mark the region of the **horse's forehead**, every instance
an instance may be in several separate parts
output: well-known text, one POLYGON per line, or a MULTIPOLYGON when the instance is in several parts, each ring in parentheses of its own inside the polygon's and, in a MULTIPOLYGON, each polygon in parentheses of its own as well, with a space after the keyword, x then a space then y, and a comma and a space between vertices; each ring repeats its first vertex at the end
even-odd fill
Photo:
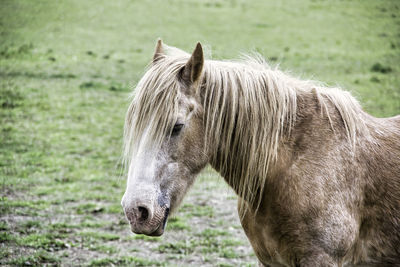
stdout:
POLYGON ((184 109, 190 111, 188 112, 192 111, 197 104, 195 97, 191 96, 188 96, 184 94, 180 94, 179 98, 178 99, 178 108, 180 109, 184 109))

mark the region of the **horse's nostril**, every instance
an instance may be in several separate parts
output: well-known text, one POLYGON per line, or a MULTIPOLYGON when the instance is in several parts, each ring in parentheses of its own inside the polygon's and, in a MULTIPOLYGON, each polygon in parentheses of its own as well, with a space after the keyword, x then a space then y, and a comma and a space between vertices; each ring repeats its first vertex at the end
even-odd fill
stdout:
POLYGON ((139 215, 138 213, 139 217, 138 215, 139 220, 145 221, 147 220, 149 216, 149 212, 147 208, 145 207, 140 206, 138 207, 139 215))

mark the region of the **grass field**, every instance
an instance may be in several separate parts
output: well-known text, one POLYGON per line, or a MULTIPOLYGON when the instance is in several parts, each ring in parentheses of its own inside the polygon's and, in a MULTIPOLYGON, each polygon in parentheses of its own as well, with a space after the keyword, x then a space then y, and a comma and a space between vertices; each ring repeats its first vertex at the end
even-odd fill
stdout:
POLYGON ((156 39, 161 36, 166 43, 191 51, 198 40, 207 47, 209 57, 217 59, 238 57, 239 53, 257 51, 274 63, 299 76, 323 81, 331 85, 339 85, 353 93, 361 102, 364 109, 376 116, 390 116, 400 113, 400 2, 386 0, 332 1, 310 0, 273 1, 207 0, 98 1, 2 0, 0 4, 0 170, 1 193, 0 214, 0 265, 39 266, 48 265, 83 266, 255 266, 256 259, 241 229, 236 212, 236 196, 212 170, 208 169, 201 175, 177 214, 170 219, 166 233, 160 239, 131 234, 120 206, 120 200, 124 191, 125 181, 119 164, 121 151, 124 114, 129 103, 128 96, 151 59, 156 39))

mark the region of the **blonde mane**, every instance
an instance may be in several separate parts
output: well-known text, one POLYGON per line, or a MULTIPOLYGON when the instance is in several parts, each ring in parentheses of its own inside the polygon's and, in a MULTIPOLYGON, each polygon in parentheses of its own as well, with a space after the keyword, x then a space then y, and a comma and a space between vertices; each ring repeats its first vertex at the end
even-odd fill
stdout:
MULTIPOLYGON (((238 194, 249 203, 260 203, 258 196, 262 193, 270 168, 277 158, 279 144, 285 134, 289 135, 296 120, 298 95, 311 92, 316 95, 322 110, 332 124, 327 102, 332 103, 339 113, 343 121, 349 141, 355 146, 358 132, 365 131, 364 123, 360 119, 361 108, 358 103, 349 93, 337 88, 329 88, 312 81, 303 81, 292 77, 270 66, 260 57, 248 57, 240 61, 220 61, 208 60, 204 62, 202 78, 197 91, 203 102, 205 127, 206 131, 205 141, 207 149, 212 149, 210 163, 219 171, 238 194)), ((177 76, 188 60, 190 55, 178 49, 166 47, 169 54, 150 66, 135 90, 135 96, 128 110, 126 117, 124 137, 124 156, 128 165, 133 154, 141 153, 150 142, 159 146, 164 138, 168 135, 177 119, 178 105, 181 84, 177 81, 177 76)))

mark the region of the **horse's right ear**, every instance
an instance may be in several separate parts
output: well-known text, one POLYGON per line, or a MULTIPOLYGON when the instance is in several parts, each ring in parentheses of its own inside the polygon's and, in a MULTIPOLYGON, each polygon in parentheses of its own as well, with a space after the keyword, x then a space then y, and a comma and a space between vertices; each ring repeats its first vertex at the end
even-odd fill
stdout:
POLYGON ((160 39, 159 38, 156 45, 155 52, 153 58, 153 63, 155 63, 159 60, 164 57, 165 54, 164 53, 162 40, 160 39))
POLYGON ((196 47, 191 56, 189 60, 184 67, 182 72, 182 76, 183 80, 189 84, 191 84, 197 81, 200 77, 202 72, 204 61, 204 59, 202 47, 200 43, 197 43, 196 47))

